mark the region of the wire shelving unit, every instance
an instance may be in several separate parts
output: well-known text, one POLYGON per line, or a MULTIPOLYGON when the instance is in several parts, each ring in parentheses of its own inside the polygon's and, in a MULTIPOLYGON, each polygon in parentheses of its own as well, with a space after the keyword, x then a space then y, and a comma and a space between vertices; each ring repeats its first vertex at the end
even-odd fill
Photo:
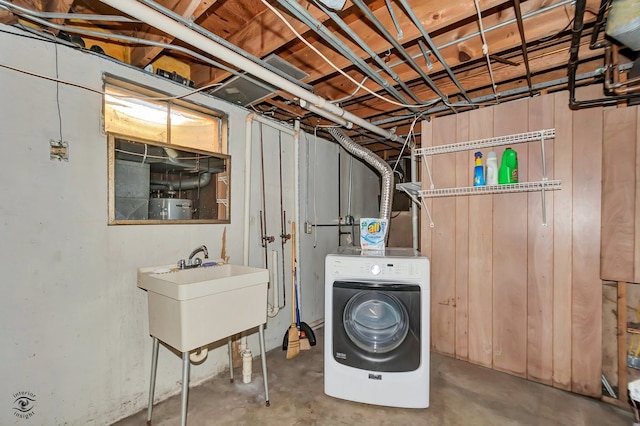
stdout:
POLYGON ((547 227, 546 215, 545 192, 549 190, 561 190, 561 180, 548 180, 547 176, 545 154, 545 140, 555 138, 555 128, 542 130, 483 139, 452 144, 421 148, 415 150, 415 156, 420 155, 428 170, 427 156, 465 151, 478 150, 492 147, 510 145, 540 141, 542 156, 542 179, 539 181, 525 182, 510 184, 447 188, 435 188, 431 174, 429 176, 431 182, 430 189, 420 189, 421 185, 419 182, 412 182, 408 184, 398 185, 398 189, 407 193, 413 201, 419 203, 425 210, 429 218, 431 228, 434 224, 429 209, 425 202, 426 198, 479 195, 526 192, 541 192, 542 202, 542 225, 547 227))

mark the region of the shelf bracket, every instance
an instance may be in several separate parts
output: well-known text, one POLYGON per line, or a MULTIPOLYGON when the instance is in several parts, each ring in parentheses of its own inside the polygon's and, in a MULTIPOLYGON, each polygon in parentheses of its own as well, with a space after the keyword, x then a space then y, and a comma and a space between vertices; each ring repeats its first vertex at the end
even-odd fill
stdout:
POLYGON ((420 205, 421 204, 417 194, 420 189, 420 182, 408 182, 396 184, 396 189, 407 194, 414 204, 420 205))
POLYGON ((429 221, 429 226, 432 228, 436 227, 435 226, 429 209, 426 203, 426 199, 425 198, 421 198, 421 203, 424 209, 424 210, 428 217, 429 221))
POLYGON ((422 153, 421 155, 422 161, 425 166, 425 168, 429 177, 430 187, 430 189, 434 189, 435 187, 433 179, 427 159, 427 154, 422 153))

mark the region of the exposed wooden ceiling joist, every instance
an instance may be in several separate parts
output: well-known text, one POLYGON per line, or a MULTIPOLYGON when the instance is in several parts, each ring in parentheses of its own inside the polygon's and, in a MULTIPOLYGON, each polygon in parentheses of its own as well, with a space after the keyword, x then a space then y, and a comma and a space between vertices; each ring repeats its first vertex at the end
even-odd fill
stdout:
MULTIPOLYGON (((532 95, 528 89, 529 84, 555 87, 566 72, 574 7, 568 0, 528 0, 519 2, 523 19, 521 26, 526 39, 526 49, 523 48, 514 2, 510 0, 478 0, 477 4, 481 11, 486 47, 478 32, 480 28, 475 1, 425 0, 406 0, 423 29, 415 25, 399 0, 391 0, 395 18, 390 14, 386 0, 372 0, 365 3, 381 27, 394 36, 393 45, 358 7, 358 3, 349 1, 337 15, 385 64, 378 63, 340 28, 313 0, 296 2, 303 8, 298 13, 310 15, 310 20, 326 27, 331 35, 331 42, 354 53, 354 58, 345 57, 307 25, 287 11, 283 4, 285 0, 273 0, 269 2, 304 39, 328 59, 323 59, 293 33, 281 19, 261 0, 157 0, 157 4, 184 18, 185 25, 198 25, 242 51, 257 58, 276 55, 309 75, 302 82, 311 85, 314 93, 328 100, 341 100, 340 106, 351 113, 389 129, 395 127, 397 133, 407 132, 416 111, 429 111, 430 107, 412 108, 392 104, 372 96, 365 88, 397 103, 398 96, 413 104, 418 99, 436 107, 434 115, 468 110, 471 106, 445 109, 437 93, 442 93, 452 102, 465 101, 464 92, 471 98, 497 102, 492 98, 494 81, 499 95, 498 101, 532 95), (435 52, 424 52, 431 40, 449 68, 436 59, 435 52), (410 65, 397 47, 406 52, 420 69, 410 65), (490 74, 485 53, 490 56, 490 74), (349 74, 349 80, 334 68, 349 74), (395 30, 401 27, 402 37, 395 30), (423 32, 430 36, 425 41, 423 32)), ((206 55, 144 22, 108 22, 103 16, 122 13, 97 0, 13 0, 13 4, 35 11, 63 14, 96 14, 98 19, 88 22, 51 16, 51 22, 64 25, 65 31, 73 34, 74 28, 92 29, 113 34, 114 39, 119 34, 179 46, 206 55)), ((111 56, 141 68, 158 62, 196 83, 196 87, 227 81, 232 74, 190 55, 161 47, 134 43, 100 40, 111 56)), ((302 119, 306 126, 330 124, 327 120, 301 107, 298 98, 275 88, 273 94, 254 103, 255 110, 281 120, 302 119)), ((602 64, 602 49, 588 49, 589 35, 586 31, 581 42, 581 70, 594 70, 602 64)), ((398 149, 398 143, 380 142, 361 129, 352 129, 349 133, 373 149, 388 155, 398 149)), ((0 7, 0 23, 28 22, 30 18, 23 13, 0 7)), ((584 18, 587 27, 592 26, 601 4, 601 0, 586 0, 587 12, 584 18)), ((635 58, 623 57, 628 62, 635 58)))

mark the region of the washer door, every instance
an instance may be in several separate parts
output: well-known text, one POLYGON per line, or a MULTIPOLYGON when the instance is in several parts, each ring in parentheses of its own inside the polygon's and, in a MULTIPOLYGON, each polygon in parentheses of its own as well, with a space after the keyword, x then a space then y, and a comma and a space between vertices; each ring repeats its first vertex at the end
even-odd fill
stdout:
POLYGON ((405 339, 409 330, 409 317, 406 309, 402 302, 392 294, 379 291, 359 292, 347 302, 343 315, 343 322, 345 331, 350 340, 359 348, 370 353, 387 353, 397 348, 405 339))

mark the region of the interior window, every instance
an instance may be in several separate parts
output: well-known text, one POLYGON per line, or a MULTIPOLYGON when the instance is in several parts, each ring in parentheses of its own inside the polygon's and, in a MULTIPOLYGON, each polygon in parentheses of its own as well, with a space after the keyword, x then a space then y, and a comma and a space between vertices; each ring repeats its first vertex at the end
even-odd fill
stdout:
POLYGON ((128 88, 106 86, 104 101, 104 116, 105 130, 108 136, 109 190, 109 224, 222 223, 229 223, 229 194, 230 158, 226 153, 226 117, 211 111, 203 111, 201 107, 194 108, 184 102, 177 104, 161 100, 164 96, 148 92, 135 94, 128 88))

